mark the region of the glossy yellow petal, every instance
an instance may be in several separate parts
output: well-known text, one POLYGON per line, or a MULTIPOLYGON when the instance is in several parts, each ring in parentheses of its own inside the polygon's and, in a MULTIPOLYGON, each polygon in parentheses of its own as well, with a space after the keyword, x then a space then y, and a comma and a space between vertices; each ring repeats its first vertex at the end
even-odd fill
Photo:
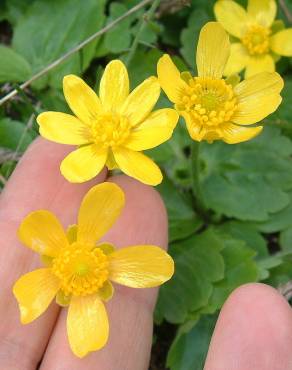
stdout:
POLYGON ((89 295, 91 296, 77 297, 73 297, 69 306, 67 321, 67 330, 70 347, 75 355, 81 358, 85 356, 90 352, 100 349, 106 344, 109 334, 109 324, 106 310, 103 303, 97 295, 89 295))
POLYGON ((200 31, 199 39, 197 47, 196 60, 199 77, 204 77, 221 78, 226 64, 230 54, 230 44, 228 35, 221 25, 217 22, 208 22, 200 31))
POLYGON ((230 123, 227 123, 223 125, 225 126, 221 126, 220 129, 222 133, 222 140, 229 144, 236 144, 242 142, 247 141, 253 138, 259 134, 262 130, 263 128, 262 126, 254 127, 247 128, 242 126, 238 126, 234 124, 230 123))
POLYGON ((152 110, 156 103, 159 97, 160 93, 160 86, 156 77, 150 77, 144 81, 133 90, 127 98, 122 107, 120 113, 128 118, 132 126, 134 126, 144 120, 152 110))
POLYGON ((125 66, 121 61, 117 60, 112 60, 106 67, 100 82, 99 94, 103 109, 106 111, 118 111, 121 105, 122 105, 129 94, 129 81, 128 74, 127 70, 125 66))
POLYGON ((113 296, 114 292, 114 288, 110 281, 106 281, 102 287, 102 288, 99 289, 97 293, 100 298, 101 299, 106 302, 110 300, 113 296))
POLYGON ((97 117, 101 110, 101 104, 99 99, 95 92, 80 78, 74 75, 66 75, 63 80, 63 89, 66 100, 72 111, 82 122, 91 125, 92 121, 97 117))
POLYGON ((233 123, 245 125, 256 123, 275 111, 281 102, 281 96, 279 95, 283 87, 283 81, 281 77, 278 73, 274 72, 273 73, 263 72, 247 79, 241 82, 234 87, 234 91, 238 98, 238 110, 232 118, 233 123))
POLYGON ((270 46, 273 51, 277 54, 284 56, 292 56, 292 28, 288 28, 288 29, 283 30, 273 35, 270 39, 270 46))
POLYGON ((158 166, 149 158, 145 155, 139 152, 136 152, 126 148, 119 148, 114 151, 114 156, 117 163, 120 169, 126 174, 146 184, 154 186, 159 184, 162 180, 162 174, 158 166))
POLYGON ((184 117, 186 123, 187 129, 191 138, 196 141, 202 141, 207 131, 205 127, 199 124, 195 121, 191 115, 186 112, 182 112, 182 116, 184 117))
POLYGON ((125 199, 124 194, 120 187, 113 183, 106 182, 95 186, 89 190, 83 199, 79 211, 78 220, 77 241, 86 244, 94 246, 99 238, 106 233, 114 223, 119 216, 124 206, 125 199))
POLYGON ((181 97, 181 93, 187 88, 186 82, 181 78, 181 74, 169 56, 170 55, 164 54, 159 60, 157 66, 157 73, 159 82, 166 95, 168 96, 169 100, 174 103, 179 102, 181 97))
POLYGON ((246 30, 246 26, 250 20, 247 13, 244 8, 235 2, 230 0, 219 0, 215 3, 214 10, 215 16, 217 20, 221 23, 225 30, 232 35, 240 39, 244 34, 246 30))
POLYGON ((177 123, 179 117, 177 112, 173 109, 166 109, 168 108, 155 111, 148 116, 146 120, 139 125, 135 126, 132 131, 129 138, 124 145, 128 148, 135 151, 140 151, 152 148, 157 146, 171 138, 174 129, 177 123))
POLYGON ((232 45, 231 43, 230 54, 227 63, 224 70, 224 75, 227 76, 241 72, 246 66, 248 62, 249 58, 249 56, 247 52, 245 47, 240 43, 233 43, 232 45))
POLYGON ((18 302, 21 316, 21 322, 24 324, 28 324, 40 316, 49 306, 59 289, 59 280, 51 273, 51 269, 47 268, 35 270, 22 276, 15 284, 13 288, 13 292, 18 302))
POLYGON ((69 154, 62 162, 60 168, 62 175, 70 182, 75 183, 79 183, 87 181, 93 178, 100 173, 104 166, 106 162, 107 156, 107 150, 103 148, 99 148, 95 145, 90 145, 81 147, 74 151, 69 154))
POLYGON ((58 220, 55 215, 48 211, 44 210, 39 210, 29 213, 23 220, 19 228, 18 233, 19 239, 28 247, 40 254, 48 256, 53 257, 57 256, 61 248, 68 246, 68 244, 66 236, 62 226, 58 220))
POLYGON ((275 0, 249 0, 248 3, 247 11, 250 16, 258 23, 265 27, 270 27, 272 24, 275 18, 277 10, 277 6, 275 0))
POLYGON ((37 122, 40 127, 39 129, 40 135, 49 140, 59 143, 63 144, 78 145, 84 144, 88 142, 86 135, 88 128, 87 126, 74 116, 68 114, 56 112, 45 112, 40 114, 37 118, 37 122))
POLYGON ((267 55, 259 56, 255 57, 255 56, 250 57, 247 63, 246 69, 245 72, 245 78, 247 78, 255 75, 262 72, 274 72, 275 70, 275 64, 274 60, 270 54, 265 54, 267 55))
POLYGON ((174 272, 174 263, 171 257, 162 249, 156 246, 148 245, 142 245, 140 246, 133 246, 120 249, 109 255, 109 262, 110 280, 129 287, 138 288, 147 288, 159 286, 171 278, 174 272))

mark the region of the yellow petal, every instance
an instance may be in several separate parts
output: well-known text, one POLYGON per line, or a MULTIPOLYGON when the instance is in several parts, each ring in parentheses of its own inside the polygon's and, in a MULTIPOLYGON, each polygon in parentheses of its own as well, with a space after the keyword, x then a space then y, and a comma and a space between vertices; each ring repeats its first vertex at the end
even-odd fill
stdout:
POLYGON ((162 174, 158 166, 149 158, 140 152, 136 152, 126 148, 119 148, 114 151, 114 156, 117 163, 120 169, 126 174, 146 184, 154 186, 159 184, 162 180, 162 174))
POLYGON ((118 111, 121 106, 129 94, 129 81, 128 74, 127 70, 125 66, 121 61, 117 60, 112 60, 106 67, 100 82, 99 94, 103 109, 106 111, 118 111))
POLYGON ((128 148, 135 151, 140 151, 152 148, 157 146, 171 138, 174 129, 177 123, 179 117, 177 112, 174 109, 162 109, 152 112, 145 121, 138 125, 134 127, 127 142, 124 145, 128 148))
POLYGON ((196 141, 202 141, 206 133, 207 132, 205 127, 199 124, 195 121, 191 115, 186 112, 182 112, 182 116, 184 117, 186 123, 187 129, 191 138, 196 141))
POLYGON ((245 68, 247 63, 249 59, 249 56, 247 52, 245 47, 240 43, 233 43, 232 45, 231 43, 230 54, 227 63, 224 70, 224 75, 227 76, 238 73, 245 68))
POLYGON ((39 210, 29 213, 23 220, 19 228, 18 233, 19 238, 26 246, 39 253, 51 257, 56 257, 58 254, 61 248, 66 247, 68 244, 67 239, 62 226, 58 220, 55 215, 48 211, 44 210, 39 210))
POLYGON ((80 208, 78 218, 78 222, 77 241, 89 245, 95 246, 97 240, 107 232, 119 216, 124 206, 125 198, 124 194, 120 187, 113 183, 106 182, 95 186, 89 190, 83 199, 80 208))
POLYGON ((91 125, 92 121, 97 117, 101 110, 101 104, 99 99, 95 92, 80 78, 74 75, 66 75, 63 80, 63 89, 65 98, 67 102, 71 109, 78 118, 84 123, 91 125))
POLYGON ((236 144, 242 142, 247 141, 253 138, 259 134, 262 131, 263 127, 261 126, 248 128, 240 126, 231 123, 227 123, 220 127, 222 134, 222 140, 229 144, 236 144))
POLYGON ((273 0, 249 0, 247 9, 248 15, 249 15, 258 23, 265 27, 270 27, 273 22, 275 18, 277 10, 277 6, 275 1, 273 0))
POLYGON ((100 173, 104 166, 106 162, 107 156, 107 150, 102 148, 98 148, 94 145, 89 145, 87 146, 81 147, 69 154, 62 162, 60 168, 62 175, 70 182, 75 183, 79 183, 87 181, 93 178, 100 173))
POLYGON ((73 297, 69 306, 67 321, 67 330, 70 347, 75 355, 81 358, 85 356, 90 352, 95 351, 103 347, 107 342, 109 334, 109 324, 107 314, 103 303, 97 295, 89 295, 91 296, 77 297, 73 297))
POLYGON ((148 245, 142 245, 138 246, 134 246, 123 248, 112 253, 109 257, 109 262, 110 280, 129 287, 138 288, 147 288, 159 286, 171 278, 174 272, 174 263, 171 257, 162 249, 156 246, 148 245))
POLYGON ((13 288, 13 292, 18 302, 21 316, 21 322, 25 324, 29 323, 37 318, 46 310, 58 291, 60 286, 59 281, 51 272, 51 269, 47 268, 35 270, 22 276, 15 284, 13 288))
POLYGON ((275 111, 281 102, 281 97, 279 94, 283 87, 283 81, 281 77, 278 73, 274 72, 273 73, 263 72, 247 79, 241 82, 234 87, 234 91, 238 98, 238 110, 232 118, 234 123, 245 125, 256 123, 275 111))
POLYGON ((97 293, 100 298, 101 299, 106 302, 110 300, 113 296, 114 292, 114 288, 110 281, 106 281, 102 287, 102 288, 99 289, 97 293))
POLYGON ((160 93, 160 86, 156 77, 150 77, 144 81, 133 90, 127 98, 122 107, 120 112, 130 120, 132 127, 144 120, 147 116, 152 110, 156 103, 159 97, 160 93))
POLYGON ((228 35, 221 25, 217 22, 208 22, 200 31, 199 39, 197 47, 196 60, 199 77, 204 77, 221 78, 230 53, 230 44, 228 35))
POLYGON ((215 3, 214 10, 215 16, 218 21, 223 25, 224 29, 232 35, 238 37, 236 38, 241 38, 246 30, 246 26, 249 21, 249 18, 244 8, 235 2, 230 0, 219 0, 215 3))
POLYGON ((71 115, 63 113, 55 112, 45 112, 40 114, 37 118, 37 122, 40 127, 39 129, 40 135, 49 140, 59 143, 63 144, 78 145, 84 144, 88 142, 87 136, 86 134, 88 127, 78 119, 71 115))
POLYGON ((277 54, 284 56, 292 56, 292 28, 288 28, 288 29, 283 30, 273 35, 270 39, 270 46, 273 51, 277 54))
POLYGON ((245 72, 245 78, 247 78, 255 75, 262 72, 274 72, 275 70, 275 64, 274 60, 270 54, 265 54, 267 55, 259 56, 254 56, 250 57, 247 63, 246 69, 245 72))
POLYGON ((179 102, 181 97, 181 93, 187 88, 186 82, 181 78, 181 74, 169 56, 170 55, 164 54, 159 60, 157 66, 157 73, 159 82, 162 88, 168 97, 170 101, 174 103, 179 102))

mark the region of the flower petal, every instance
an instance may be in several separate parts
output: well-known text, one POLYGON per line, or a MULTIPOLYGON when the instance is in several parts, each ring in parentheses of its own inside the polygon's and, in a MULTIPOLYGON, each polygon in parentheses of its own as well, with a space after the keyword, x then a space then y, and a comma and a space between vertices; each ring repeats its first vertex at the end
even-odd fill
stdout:
POLYGON ((98 148, 94 145, 86 145, 88 146, 81 147, 74 151, 69 154, 62 162, 60 168, 62 175, 70 182, 75 183, 79 183, 87 181, 93 178, 100 173, 104 166, 106 162, 107 156, 107 150, 102 148, 98 148))
POLYGON ((101 110, 101 104, 99 99, 95 92, 80 78, 74 75, 66 75, 63 80, 63 89, 65 98, 67 102, 71 109, 78 118, 84 123, 91 125, 92 121, 97 117, 101 110))
POLYGON ((57 112, 45 112, 40 114, 37 118, 37 122, 40 127, 40 135, 47 139, 61 144, 80 145, 88 143, 88 140, 86 136, 86 133, 88 129, 80 120, 73 116, 68 114, 57 112))
POLYGON ((146 184, 154 186, 159 184, 162 180, 162 174, 158 166, 149 158, 145 155, 139 152, 136 152, 126 148, 119 148, 114 151, 114 156, 117 163, 120 169, 126 174, 146 184))
POLYGON ((109 257, 109 264, 110 280, 129 287, 138 288, 147 288, 159 286, 171 278, 174 272, 174 263, 171 257, 162 249, 156 246, 148 245, 142 245, 138 246, 134 246, 123 248, 112 253, 109 257))
POLYGON ((230 123, 226 123, 225 125, 220 127, 222 134, 222 140, 229 144, 236 144, 242 142, 247 141, 253 138, 259 134, 262 130, 264 126, 252 127, 248 128, 240 126, 230 123))
POLYGON ((215 15, 216 19, 220 22, 226 31, 235 37, 240 38, 243 36, 246 29, 246 26, 250 19, 249 18, 247 13, 244 8, 235 2, 230 0, 220 0, 215 3, 214 10, 215 15))
POLYGON ((270 42, 270 46, 273 51, 277 54, 284 56, 292 56, 292 28, 289 28, 278 32, 272 36, 271 35, 270 42))
POLYGON ((107 342, 109 334, 109 325, 107 313, 103 303, 97 295, 89 295, 91 296, 77 297, 73 297, 69 306, 67 320, 67 330, 70 347, 75 355, 81 358, 88 354, 90 352, 95 351, 103 347, 107 342))
POLYGON ((247 78, 255 75, 262 72, 274 72, 275 70, 275 62, 271 55, 267 54, 262 56, 250 57, 247 63, 247 64, 245 72, 245 78, 247 78))
POLYGON ((238 98, 238 110, 232 118, 232 122, 239 124, 246 125, 256 123, 275 111, 281 102, 282 99, 280 95, 279 95, 283 87, 283 81, 281 77, 278 73, 274 72, 273 73, 263 72, 247 79, 241 82, 234 87, 234 91, 238 98))
POLYGON ((196 59, 198 74, 201 77, 221 78, 230 53, 230 44, 228 35, 221 25, 217 22, 208 22, 200 31, 199 39, 197 47, 196 59))
POLYGON ((224 70, 224 75, 227 76, 238 73, 245 68, 249 59, 249 56, 247 52, 245 47, 240 43, 232 43, 231 46, 230 51, 230 55, 224 70))
POLYGON ((124 145, 128 148, 135 151, 140 151, 152 148, 157 146, 171 138, 174 129, 177 123, 179 117, 177 112, 173 109, 166 109, 168 108, 155 111, 150 114, 146 120, 139 125, 135 126, 131 133, 129 138, 124 145))
POLYGON ((207 131, 205 127, 199 124, 193 118, 188 112, 182 112, 182 116, 184 117, 186 123, 187 129, 191 138, 196 141, 202 141, 207 131))
POLYGON ((112 60, 106 67, 100 82, 99 94, 103 109, 106 111, 117 111, 124 102, 129 94, 129 82, 128 73, 126 68, 124 64, 119 60, 112 60))
POLYGON ((124 194, 120 187, 113 183, 106 182, 95 186, 89 190, 83 199, 79 211, 78 220, 77 241, 89 245, 95 246, 97 240, 107 232, 119 216, 124 206, 125 199, 124 194))
POLYGON ((273 0, 249 0, 248 2, 247 13, 258 23, 265 27, 270 27, 274 20, 276 16, 277 8, 276 2, 273 0))
POLYGON ((144 81, 133 90, 127 98, 122 107, 120 113, 128 118, 133 126, 143 121, 152 110, 156 103, 159 97, 160 93, 160 86, 156 77, 150 77, 144 81))
POLYGON ((181 78, 181 74, 171 59, 169 55, 165 54, 159 60, 157 66, 157 73, 159 82, 162 88, 168 97, 170 101, 174 103, 179 102, 181 97, 181 92, 185 90, 187 86, 186 82, 181 78))
POLYGON ((22 276, 15 284, 13 288, 13 292, 18 302, 20 311, 22 324, 28 324, 40 316, 48 307, 57 293, 60 287, 59 280, 51 273, 51 269, 47 268, 35 270, 22 276))
POLYGON ((29 213, 23 220, 18 231, 18 235, 23 244, 40 254, 52 257, 56 257, 61 249, 62 248, 67 246, 68 242, 62 226, 54 214, 45 210, 39 210, 29 213))

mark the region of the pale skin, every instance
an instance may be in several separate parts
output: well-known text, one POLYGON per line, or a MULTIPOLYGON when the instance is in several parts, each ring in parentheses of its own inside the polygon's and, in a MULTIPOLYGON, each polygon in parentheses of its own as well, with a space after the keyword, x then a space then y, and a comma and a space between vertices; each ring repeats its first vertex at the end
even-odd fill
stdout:
MULTIPOLYGON (((114 298, 107 304, 110 322, 110 338, 106 347, 98 352, 93 353, 81 360, 75 357, 70 350, 66 336, 66 310, 52 304, 47 312, 31 324, 24 326, 20 324, 17 304, 12 294, 12 284, 23 274, 40 266, 39 256, 19 243, 16 234, 19 224, 28 212, 43 208, 54 212, 64 225, 75 223, 80 202, 87 190, 95 184, 108 180, 118 183, 126 193, 126 206, 119 220, 104 239, 113 243, 118 247, 136 244, 155 244, 167 248, 167 221, 165 208, 161 199, 155 190, 125 176, 120 176, 108 179, 105 171, 92 181, 85 184, 75 185, 68 183, 60 174, 58 165, 71 148, 39 139, 31 145, 14 172, 0 198, 0 280, 1 284, 0 297, 0 369, 11 370, 35 370, 40 362, 40 370, 148 370, 152 338, 152 316, 157 294, 157 289, 138 290, 116 286, 114 298)), ((292 370, 292 312, 287 302, 273 288, 260 284, 250 284, 239 288, 233 292, 223 307, 214 332, 204 370, 292 370)))

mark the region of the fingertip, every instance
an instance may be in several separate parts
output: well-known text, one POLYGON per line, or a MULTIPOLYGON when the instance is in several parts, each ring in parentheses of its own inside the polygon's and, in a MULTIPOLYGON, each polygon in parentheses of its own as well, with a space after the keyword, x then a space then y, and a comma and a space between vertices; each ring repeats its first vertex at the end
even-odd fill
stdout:
POLYGON ((134 179, 124 175, 119 175, 108 178, 108 180, 113 182, 121 187, 125 194, 126 204, 121 216, 117 223, 107 236, 111 237, 118 233, 121 233, 121 228, 128 231, 127 233, 123 233, 123 240, 124 244, 120 244, 120 246, 130 245, 136 244, 153 244, 165 248, 167 247, 168 237, 168 231, 167 212, 163 201, 157 190, 134 179))
POLYGON ((227 300, 222 309, 218 319, 209 350, 205 370, 210 370, 221 368, 232 370, 259 369, 264 370, 268 369, 279 370, 284 368, 287 370, 292 368, 290 350, 292 343, 292 336, 291 332, 292 322, 291 308, 285 299, 273 288, 264 284, 256 283, 252 283, 241 286, 234 291, 227 300), (282 365, 291 363, 290 368, 282 365))

